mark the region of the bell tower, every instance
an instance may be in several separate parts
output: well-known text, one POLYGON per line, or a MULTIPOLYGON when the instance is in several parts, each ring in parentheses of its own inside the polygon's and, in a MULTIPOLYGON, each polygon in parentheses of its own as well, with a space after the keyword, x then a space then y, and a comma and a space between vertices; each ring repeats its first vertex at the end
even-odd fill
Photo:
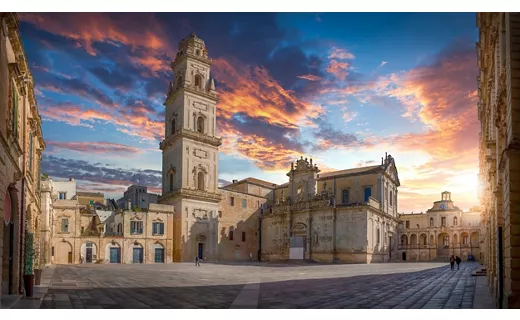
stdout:
POLYGON ((209 223, 218 216, 218 204, 221 198, 218 188, 218 148, 222 143, 222 139, 216 136, 216 106, 218 99, 216 94, 214 81, 211 77, 210 68, 212 63, 204 42, 193 33, 181 40, 175 59, 170 65, 174 75, 169 85, 165 106, 165 139, 159 144, 162 151, 162 195, 159 202, 173 205, 182 230, 175 238, 183 241, 180 261, 185 254, 192 260, 198 249, 205 258, 211 259, 213 248, 217 246, 216 227, 209 223), (203 244, 194 244, 196 238, 205 239, 203 244))

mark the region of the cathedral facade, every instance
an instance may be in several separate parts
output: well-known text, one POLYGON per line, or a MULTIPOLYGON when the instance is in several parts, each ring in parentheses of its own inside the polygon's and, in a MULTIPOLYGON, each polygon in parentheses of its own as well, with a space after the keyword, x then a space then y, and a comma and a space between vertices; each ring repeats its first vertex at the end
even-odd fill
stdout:
POLYGON ((226 260, 271 260, 307 259, 332 262, 337 261, 362 263, 379 262, 397 259, 397 191, 399 181, 394 159, 389 155, 382 160, 380 165, 320 174, 319 168, 309 160, 300 158, 287 174, 290 182, 280 185, 252 178, 236 181, 222 188, 218 188, 218 148, 223 142, 216 134, 217 97, 214 81, 210 74, 211 62, 204 42, 193 33, 181 41, 174 61, 171 66, 175 78, 170 83, 165 105, 165 138, 160 144, 163 157, 163 191, 158 203, 173 205, 175 209, 173 223, 174 237, 173 261, 191 261, 198 257, 209 261, 226 260))

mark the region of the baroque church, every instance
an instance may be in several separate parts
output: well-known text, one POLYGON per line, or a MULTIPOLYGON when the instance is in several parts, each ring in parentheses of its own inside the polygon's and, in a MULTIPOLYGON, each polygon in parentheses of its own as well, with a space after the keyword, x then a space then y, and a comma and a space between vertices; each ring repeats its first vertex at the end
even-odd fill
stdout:
POLYGON ((210 71, 212 62, 203 40, 192 34, 180 41, 176 57, 171 66, 175 78, 170 84, 165 104, 165 139, 159 144, 163 156, 162 179, 163 191, 158 203, 174 205, 172 261, 192 261, 197 256, 208 261, 243 260, 280 261, 292 259, 332 262, 362 263, 383 262, 398 258, 397 226, 400 220, 397 211, 397 192, 400 184, 394 158, 388 155, 381 159, 381 164, 320 174, 318 165, 303 157, 290 164, 287 183, 280 185, 253 178, 246 178, 221 188, 218 187, 218 149, 223 140, 216 135, 217 93, 210 71))

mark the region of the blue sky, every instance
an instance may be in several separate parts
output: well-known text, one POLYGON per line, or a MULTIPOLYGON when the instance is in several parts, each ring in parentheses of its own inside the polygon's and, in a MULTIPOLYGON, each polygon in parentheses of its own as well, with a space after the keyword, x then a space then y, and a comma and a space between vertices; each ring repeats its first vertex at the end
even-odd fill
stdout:
POLYGON ((47 149, 44 153, 42 171, 56 178, 76 177, 82 189, 102 191, 109 197, 120 197, 127 186, 135 182, 146 184, 153 192, 160 190, 161 153, 158 147, 164 133, 164 100, 168 82, 174 77, 168 66, 181 39, 194 31, 203 39, 214 62, 212 70, 220 100, 218 106, 218 133, 224 140, 219 160, 221 183, 250 176, 278 183, 285 182, 290 163, 301 156, 313 157, 323 172, 379 163, 386 151, 396 159, 401 181, 399 211, 423 211, 446 190, 452 191, 454 200, 465 209, 477 203, 476 192, 478 121, 476 115, 477 73, 475 43, 478 38, 475 13, 214 13, 166 14, 44 13, 39 14, 20 14, 22 38, 35 80, 47 149))

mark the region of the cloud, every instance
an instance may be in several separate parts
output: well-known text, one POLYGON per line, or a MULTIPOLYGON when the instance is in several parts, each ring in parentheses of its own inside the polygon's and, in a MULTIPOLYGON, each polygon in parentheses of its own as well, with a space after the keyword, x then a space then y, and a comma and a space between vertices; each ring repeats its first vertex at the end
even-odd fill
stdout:
POLYGON ((322 78, 318 76, 311 74, 308 74, 306 75, 297 76, 299 77, 297 78, 304 79, 311 81, 318 81, 322 80, 322 78))
POLYGON ((134 184, 138 184, 155 188, 161 188, 162 182, 162 176, 161 171, 148 169, 128 169, 118 168, 111 166, 106 166, 82 160, 76 160, 57 157, 50 155, 43 155, 41 165, 41 172, 47 174, 52 177, 63 178, 73 177, 77 180, 83 180, 92 183, 96 183, 108 185, 113 185, 121 187, 126 187, 134 184))
POLYGON ((91 154, 102 154, 106 156, 117 155, 123 155, 128 156, 133 154, 142 153, 143 149, 133 147, 121 144, 116 143, 104 142, 74 142, 46 141, 46 146, 51 150, 61 149, 75 151, 75 152, 91 154))
POLYGON ((348 60, 355 59, 355 56, 350 52, 344 49, 333 47, 329 56, 329 60, 330 59, 348 60))
POLYGON ((347 70, 350 65, 349 63, 345 62, 339 62, 336 60, 331 60, 326 70, 328 73, 332 74, 339 79, 344 81, 346 78, 348 74, 347 70))
POLYGON ((383 61, 382 61, 378 67, 381 67, 387 64, 389 62, 383 61))

